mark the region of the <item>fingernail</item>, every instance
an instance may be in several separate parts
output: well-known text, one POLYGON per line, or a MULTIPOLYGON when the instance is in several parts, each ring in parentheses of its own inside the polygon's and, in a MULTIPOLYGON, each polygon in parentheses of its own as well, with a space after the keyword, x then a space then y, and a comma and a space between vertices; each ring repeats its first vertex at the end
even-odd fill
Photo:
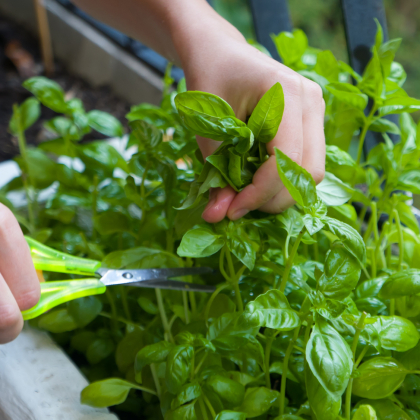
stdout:
POLYGON ((213 199, 212 197, 206 206, 204 211, 203 211, 202 215, 211 208, 215 205, 217 201, 217 197, 214 197, 213 199))
POLYGON ((249 213, 249 210, 247 209, 239 209, 233 213, 232 217, 230 217, 231 220, 235 220, 239 219, 244 216, 248 213, 249 213))

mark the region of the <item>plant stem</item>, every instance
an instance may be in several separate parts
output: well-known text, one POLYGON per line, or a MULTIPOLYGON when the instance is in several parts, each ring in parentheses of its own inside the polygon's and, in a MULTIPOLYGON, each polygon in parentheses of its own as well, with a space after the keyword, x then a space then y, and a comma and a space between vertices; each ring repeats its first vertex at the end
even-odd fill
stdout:
POLYGON ((189 324, 190 320, 189 319, 188 302, 188 298, 187 291, 183 290, 182 293, 183 303, 184 309, 184 313, 186 324, 189 324))
POLYGON ((135 326, 143 330, 144 330, 144 327, 139 324, 137 324, 126 319, 118 316, 115 318, 110 314, 106 312, 100 312, 99 315, 112 320, 116 320, 119 322, 126 323, 124 324, 135 326))
POLYGON ((314 259, 315 261, 319 261, 319 247, 317 239, 317 234, 314 235, 314 239, 316 242, 314 244, 314 259))
POLYGON ((127 298, 127 287, 125 286, 120 286, 120 288, 121 298, 125 315, 130 322, 132 319, 131 315, 127 298))
POLYGON ((364 142, 368 128, 370 125, 372 121, 372 119, 377 109, 377 107, 376 103, 374 103, 366 120, 359 139, 359 143, 357 157, 356 163, 359 165, 361 160, 363 149, 364 142))
POLYGON ((294 334, 292 339, 290 342, 286 351, 283 363, 283 368, 281 380, 280 395, 279 412, 279 416, 284 415, 285 403, 286 383, 288 368, 289 359, 296 341, 299 335, 300 331, 300 326, 294 330, 294 334))
POLYGON ((201 360, 197 365, 194 372, 194 375, 198 375, 197 374, 201 368, 203 364, 207 357, 208 353, 205 353, 201 360))
POLYGON ((157 396, 157 393, 154 391, 148 388, 141 386, 135 385, 137 384, 132 384, 132 386, 134 389, 141 390, 141 391, 149 393, 153 395, 157 396))
POLYGON ((288 250, 290 239, 290 235, 288 234, 286 238, 285 244, 284 247, 284 253, 285 261, 289 258, 289 254, 288 250))
MULTIPOLYGON (((353 365, 355 361, 356 352, 360 334, 364 327, 364 323, 367 313, 363 312, 359 319, 359 320, 356 326, 356 331, 353 339, 352 346, 351 350, 353 355, 353 365)), ((351 412, 351 396, 352 392, 353 378, 350 378, 346 391, 345 404, 346 420, 350 420, 351 412)))
MULTIPOLYGON (((99 180, 98 175, 95 174, 93 178, 93 182, 92 201, 92 219, 96 218, 97 212, 97 204, 98 188, 99 180)), ((93 227, 92 234, 92 241, 96 241, 97 236, 97 232, 95 228, 96 227, 93 227)))
POLYGON ((159 379, 157 374, 156 367, 154 363, 151 363, 150 367, 152 375, 156 389, 156 393, 159 399, 161 398, 161 389, 159 379))
POLYGON ((214 300, 221 291, 228 287, 230 287, 230 284, 225 284, 220 286, 213 292, 208 301, 205 309, 204 316, 206 324, 207 328, 208 326, 208 321, 210 309, 212 304, 214 300))
POLYGON ((162 295, 160 289, 156 288, 155 290, 159 311, 160 315, 162 322, 162 323, 166 337, 165 338, 166 340, 171 342, 174 343, 174 341, 170 331, 170 329, 168 321, 164 307, 162 295))
POLYGON ((270 357, 272 344, 275 338, 275 335, 271 337, 268 337, 266 341, 265 354, 265 373, 266 387, 271 390, 271 384, 270 373, 269 368, 270 370, 270 357))
POLYGON ((292 248, 288 259, 286 263, 285 269, 283 274, 282 279, 280 286, 280 291, 284 293, 286 286, 289 276, 290 271, 293 265, 293 262, 298 248, 302 238, 305 232, 305 228, 303 228, 296 239, 294 244, 292 248))
POLYGON ((225 250, 226 260, 227 260, 230 274, 229 278, 231 283, 233 283, 238 309, 241 312, 243 312, 243 304, 240 291, 239 284, 239 279, 240 275, 238 276, 235 271, 233 262, 232 257, 230 251, 227 246, 227 245, 224 246, 225 250))
POLYGON ((208 414, 207 411, 205 404, 205 403, 202 396, 198 399, 200 407, 203 416, 203 420, 209 420, 208 414))
POLYGON ((360 354, 358 358, 355 362, 354 364, 356 368, 359 364, 360 364, 368 349, 369 345, 367 344, 364 348, 360 354))
POLYGON ((394 208, 393 214, 396 225, 397 226, 399 242, 399 256, 398 271, 402 270, 404 254, 403 239, 403 232, 402 228, 398 211, 394 208))
POLYGON ((371 254, 371 274, 372 278, 375 278, 377 273, 376 256, 376 248, 370 248, 371 254))
POLYGON ((116 307, 114 299, 109 289, 106 290, 106 295, 108 299, 111 309, 112 318, 111 319, 112 323, 112 327, 115 331, 117 329, 117 325, 116 322, 118 318, 118 316, 116 307))
POLYGON ((207 397, 206 397, 204 393, 203 396, 204 401, 206 404, 210 412, 212 417, 213 417, 213 420, 216 416, 216 413, 210 402, 207 397))

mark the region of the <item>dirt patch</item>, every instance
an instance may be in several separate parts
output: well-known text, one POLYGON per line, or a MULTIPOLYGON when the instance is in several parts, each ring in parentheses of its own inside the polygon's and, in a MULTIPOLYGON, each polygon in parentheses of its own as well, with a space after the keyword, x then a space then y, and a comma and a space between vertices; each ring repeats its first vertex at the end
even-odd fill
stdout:
MULTIPOLYGON (((20 85, 26 79, 18 70, 10 52, 11 47, 20 46, 21 50, 27 53, 27 57, 23 54, 23 60, 34 60, 30 65, 32 72, 37 75, 43 75, 43 67, 37 39, 23 28, 12 22, 0 14, 0 161, 11 159, 18 154, 17 140, 12 137, 8 130, 9 121, 14 103, 20 103, 32 95, 20 85)), ((69 73, 60 62, 56 61, 54 76, 50 78, 57 82, 65 91, 67 97, 76 97, 82 100, 87 111, 94 109, 99 109, 110 113, 123 122, 125 114, 129 111, 130 106, 128 102, 114 95, 108 87, 92 87, 80 78, 69 73)), ((45 138, 42 134, 42 123, 56 114, 43 106, 40 120, 27 131, 27 143, 35 145, 39 143, 45 138)), ((101 135, 93 134, 85 137, 86 140, 98 139, 101 135)))

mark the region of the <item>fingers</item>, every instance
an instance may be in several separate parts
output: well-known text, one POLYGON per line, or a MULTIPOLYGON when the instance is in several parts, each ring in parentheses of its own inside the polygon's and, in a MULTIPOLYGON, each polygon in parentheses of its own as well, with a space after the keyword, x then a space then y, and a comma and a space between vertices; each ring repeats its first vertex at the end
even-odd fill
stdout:
POLYGON ((263 206, 279 193, 283 186, 278 174, 276 162, 274 154, 274 147, 279 148, 293 160, 300 164, 302 159, 303 139, 302 114, 302 106, 301 77, 297 75, 287 77, 286 81, 283 82, 285 95, 285 107, 282 121, 275 137, 267 146, 267 151, 271 156, 257 171, 254 176, 252 183, 243 189, 234 199, 229 207, 227 215, 232 220, 236 220, 248 213, 249 211, 257 209, 263 206))
POLYGON ((23 325, 23 319, 18 306, 13 296, 2 275, 0 273, 0 344, 6 343, 15 339, 22 329, 23 325))
POLYGON ((21 330, 22 318, 20 311, 28 309, 36 305, 40 296, 40 285, 32 261, 29 248, 25 240, 18 223, 9 209, 0 204, 0 305, 0 340, 5 340, 16 335, 21 330))
POLYGON ((225 218, 226 214, 231 203, 237 194, 234 189, 229 186, 222 188, 212 189, 210 192, 210 198, 208 203, 202 215, 202 217, 206 222, 211 223, 215 223, 219 222, 225 218))
MULTIPOLYGON (((325 140, 323 123, 324 121, 325 103, 322 97, 322 89, 316 84, 307 80, 304 85, 303 108, 303 150, 302 165, 312 176, 317 184, 321 182, 325 174, 325 140)), ((280 192, 259 209, 262 211, 276 214, 281 212, 294 204, 294 201, 288 192, 284 187, 280 192)))

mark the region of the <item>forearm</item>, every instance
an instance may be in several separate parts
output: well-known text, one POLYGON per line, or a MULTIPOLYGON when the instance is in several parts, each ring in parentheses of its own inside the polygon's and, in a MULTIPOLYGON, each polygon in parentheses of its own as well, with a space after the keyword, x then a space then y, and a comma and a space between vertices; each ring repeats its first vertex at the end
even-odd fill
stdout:
POLYGON ((74 2, 88 13, 99 20, 144 43, 171 61, 182 67, 189 59, 189 55, 194 53, 195 49, 205 40, 221 31, 230 33, 238 39, 242 38, 239 32, 212 9, 205 0, 75 0, 74 2))

